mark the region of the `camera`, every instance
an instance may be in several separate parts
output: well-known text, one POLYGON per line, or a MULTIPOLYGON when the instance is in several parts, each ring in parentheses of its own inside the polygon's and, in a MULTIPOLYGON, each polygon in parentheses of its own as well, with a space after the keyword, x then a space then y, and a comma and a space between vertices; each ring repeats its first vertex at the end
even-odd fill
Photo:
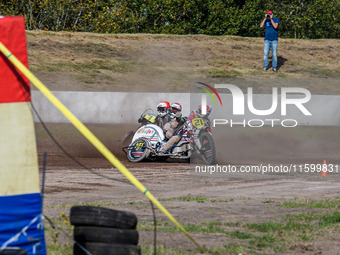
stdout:
POLYGON ((270 14, 267 14, 266 19, 268 21, 270 21, 270 14))

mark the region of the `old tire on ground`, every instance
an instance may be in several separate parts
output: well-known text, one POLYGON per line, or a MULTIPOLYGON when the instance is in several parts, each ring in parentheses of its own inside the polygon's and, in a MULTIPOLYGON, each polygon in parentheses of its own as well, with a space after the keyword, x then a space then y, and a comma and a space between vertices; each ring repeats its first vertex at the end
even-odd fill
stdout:
POLYGON ((5 250, 0 251, 0 255, 27 255, 27 251, 24 249, 12 247, 8 247, 4 249, 5 250))
MULTIPOLYGON (((141 250, 139 246, 133 245, 127 245, 115 244, 103 243, 89 242, 79 243, 93 255, 139 255, 141 254, 141 250)), ((74 244, 73 253, 73 255, 88 255, 76 244, 74 244)))
POLYGON ((127 155, 128 159, 132 162, 139 162, 143 160, 149 156, 150 152, 150 144, 148 140, 142 137, 141 137, 132 142, 128 149, 127 155))
POLYGON ((137 224, 137 218, 135 214, 131 212, 125 211, 114 210, 109 208, 98 207, 88 206, 72 206, 70 213, 70 221, 72 225, 79 226, 93 226, 110 227, 122 229, 135 229, 137 224))
POLYGON ((75 240, 79 242, 93 242, 108 243, 125 244, 138 245, 138 233, 136 230, 128 229, 121 229, 104 227, 84 226, 76 226, 74 229, 74 233, 73 235, 75 240))
POLYGON ((205 132, 201 134, 199 140, 200 138, 201 146, 202 146, 201 153, 201 157, 203 160, 205 164, 210 165, 215 163, 215 161, 216 155, 214 142, 212 137, 209 133, 205 132))

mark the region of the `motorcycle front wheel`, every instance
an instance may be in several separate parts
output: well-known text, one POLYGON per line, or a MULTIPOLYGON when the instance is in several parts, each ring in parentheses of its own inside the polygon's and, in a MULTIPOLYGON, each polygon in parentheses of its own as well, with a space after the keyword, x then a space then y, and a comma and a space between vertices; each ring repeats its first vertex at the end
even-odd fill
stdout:
POLYGON ((149 156, 150 152, 149 146, 149 142, 147 139, 143 138, 138 138, 129 146, 127 155, 128 159, 132 162, 139 162, 143 160, 149 156))
POLYGON ((205 132, 201 134, 200 139, 201 144, 202 148, 200 150, 200 154, 205 164, 210 165, 215 163, 216 154, 215 149, 215 145, 212 136, 208 133, 205 132))

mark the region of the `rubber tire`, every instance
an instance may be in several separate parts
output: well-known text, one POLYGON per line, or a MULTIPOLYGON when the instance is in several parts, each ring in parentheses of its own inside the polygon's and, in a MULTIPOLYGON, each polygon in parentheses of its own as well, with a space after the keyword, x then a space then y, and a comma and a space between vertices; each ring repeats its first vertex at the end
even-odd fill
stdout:
MULTIPOLYGON (((79 244, 89 251, 93 255, 139 255, 141 254, 141 250, 139 246, 133 245, 126 245, 114 244, 102 243, 90 242, 87 242, 79 244)), ((88 255, 76 244, 74 244, 73 251, 73 255, 88 255)))
POLYGON ((110 227, 122 229, 136 229, 137 222, 137 218, 135 214, 131 212, 125 211, 114 210, 109 208, 88 206, 72 206, 70 213, 70 221, 72 225, 79 226, 93 226, 110 227))
POLYGON ((201 155, 201 157, 205 164, 210 165, 214 164, 215 162, 216 154, 214 141, 212 137, 209 133, 205 132, 201 134, 199 140, 200 138, 201 146, 204 147, 204 143, 203 141, 207 139, 209 144, 211 148, 211 157, 208 158, 203 155, 201 155))
POLYGON ((12 247, 7 247, 7 248, 1 251, 0 254, 1 255, 27 255, 27 251, 24 249, 12 247))
POLYGON ((74 239, 79 242, 93 242, 108 243, 125 244, 138 245, 138 233, 136 230, 126 229, 121 229, 104 227, 84 226, 76 226, 73 233, 74 239))
POLYGON ((131 156, 131 149, 128 149, 127 156, 129 160, 129 161, 134 162, 139 162, 145 159, 149 156, 150 152, 149 145, 149 141, 145 138, 142 137, 137 139, 134 142, 133 141, 129 147, 134 147, 136 143, 142 142, 146 144, 146 146, 144 145, 146 147, 142 147, 144 148, 143 154, 138 158, 135 158, 131 156))

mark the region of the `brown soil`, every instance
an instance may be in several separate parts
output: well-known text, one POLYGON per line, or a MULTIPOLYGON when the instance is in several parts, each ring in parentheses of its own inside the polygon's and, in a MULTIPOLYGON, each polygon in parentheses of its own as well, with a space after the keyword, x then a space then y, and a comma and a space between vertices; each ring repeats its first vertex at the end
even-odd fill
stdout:
POLYGON ((27 31, 28 51, 30 67, 34 74, 52 90, 111 91, 120 91, 189 92, 189 84, 192 79, 234 77, 243 78, 235 84, 242 88, 251 85, 255 87, 257 93, 270 92, 273 85, 278 86, 296 86, 308 88, 314 94, 340 94, 339 85, 340 71, 340 40, 304 40, 280 39, 278 54, 278 72, 274 73, 270 70, 262 71, 263 47, 263 38, 246 38, 231 36, 216 36, 194 35, 178 36, 172 35, 128 34, 116 34, 112 35, 102 34, 32 31, 27 31))
MULTIPOLYGON (((134 163, 128 162, 124 154, 120 152, 120 139, 126 131, 133 130, 135 126, 88 125, 89 127, 147 188, 157 199, 170 200, 161 202, 181 224, 209 222, 237 222, 258 223, 277 220, 288 214, 294 214, 308 211, 313 209, 284 208, 278 207, 275 203, 292 200, 296 198, 317 200, 323 198, 340 196, 340 173, 336 173, 323 177, 316 173, 266 174, 250 174, 232 173, 222 176, 203 176, 191 173, 189 163, 173 160, 163 163, 154 162, 134 163), (171 201, 171 199, 180 197, 202 197, 207 198, 207 202, 201 203, 194 201, 171 201), (223 202, 213 202, 219 200, 223 202)), ((45 214, 50 217, 58 216, 62 212, 69 213, 69 208, 74 204, 84 203, 101 204, 112 208, 131 211, 136 214, 140 222, 152 222, 152 213, 146 197, 133 186, 116 181, 105 179, 80 167, 62 153, 46 134, 39 123, 36 127, 40 166, 42 167, 43 152, 47 152, 47 172, 46 176, 44 208, 45 214)), ((65 150, 93 171, 107 177, 125 181, 125 177, 95 150, 84 138, 77 134, 74 128, 66 124, 48 124, 48 128, 65 150)), ((285 254, 337 254, 340 248, 339 243, 331 233, 311 242, 305 243, 298 242, 285 254)), ((157 243, 194 253, 198 251, 192 242, 181 233, 169 233, 159 232, 157 243)), ((272 160, 261 155, 261 151, 256 153, 259 157, 255 156, 247 159, 247 164, 256 164, 260 160, 264 163, 303 163, 322 162, 323 155, 312 160, 309 156, 317 156, 318 150, 310 149, 308 157, 302 155, 297 159, 289 160, 285 154, 272 160)), ((193 233, 193 237, 201 244, 209 248, 219 246, 239 240, 221 235, 201 234, 193 233)), ((245 164, 242 154, 247 144, 242 145, 244 141, 236 140, 242 137, 242 131, 235 131, 234 138, 229 141, 232 158, 239 153, 240 157, 234 159, 228 163, 238 166, 245 164)), ((151 244, 153 239, 153 233, 140 231, 140 244, 151 244)), ((247 135, 254 143, 261 144, 262 138, 257 133, 247 135)), ((156 210, 157 220, 162 222, 169 221, 160 211, 156 210)), ((314 140, 323 140, 325 132, 318 132, 314 132, 314 140)), ((292 135, 282 133, 277 143, 289 140, 287 136, 292 135)), ((300 149, 296 146, 294 152, 292 147, 290 153, 299 155, 300 149)), ((338 157, 333 163, 340 163, 338 157)), ((69 244, 69 239, 62 241, 69 244)), ((232 232, 238 228, 230 228, 232 232)), ((218 160, 224 160, 220 155, 218 160)))
MULTIPOLYGON (((279 39, 279 72, 262 71, 263 38, 245 38, 225 36, 220 37, 197 35, 181 36, 159 35, 110 35, 79 33, 27 31, 30 70, 52 90, 188 92, 190 80, 199 78, 224 77, 235 78, 235 84, 242 88, 254 86, 257 93, 271 92, 272 86, 295 86, 308 88, 314 94, 339 94, 340 40, 303 40, 279 39)), ((262 222, 279 219, 285 215, 304 212, 310 209, 286 208, 277 207, 276 203, 299 198, 317 199, 340 196, 339 172, 323 177, 316 173, 268 174, 245 174, 237 173, 210 177, 192 174, 188 162, 172 160, 164 163, 153 162, 133 163, 127 161, 119 141, 128 130, 135 130, 137 126, 89 125, 91 129, 99 138, 158 199, 167 199, 183 197, 204 197, 208 200, 202 204, 192 201, 162 201, 166 208, 183 224, 209 222, 262 222), (230 202, 211 202, 218 199, 230 202)), ((106 179, 82 168, 60 151, 38 123, 36 128, 40 170, 42 166, 43 153, 47 152, 47 169, 44 206, 45 215, 52 217, 58 216, 64 211, 67 215, 72 204, 87 203, 100 204, 117 209, 133 211, 141 222, 152 222, 152 214, 147 198, 131 185, 106 179)), ((299 128, 293 132, 279 129, 252 131, 245 129, 234 129, 227 132, 216 130, 214 138, 228 145, 222 150, 218 148, 218 163, 239 166, 246 164, 300 164, 321 163, 326 158, 335 164, 339 164, 339 128, 299 128)), ((73 127, 63 124, 48 124, 49 129, 62 146, 74 157, 89 168, 102 175, 125 181, 125 177, 93 148, 73 127)), ((286 254, 339 254, 340 247, 338 237, 330 232, 311 242, 296 242, 286 254)), ((171 233, 159 232, 158 243, 177 248, 182 248, 193 253, 198 252, 194 244, 180 232, 171 233)), ((200 243, 209 247, 221 246, 237 240, 222 235, 194 234, 194 238, 200 243)), ((141 231, 141 244, 151 244, 153 233, 141 231)), ((157 209, 157 221, 167 221, 166 217, 157 209)))

